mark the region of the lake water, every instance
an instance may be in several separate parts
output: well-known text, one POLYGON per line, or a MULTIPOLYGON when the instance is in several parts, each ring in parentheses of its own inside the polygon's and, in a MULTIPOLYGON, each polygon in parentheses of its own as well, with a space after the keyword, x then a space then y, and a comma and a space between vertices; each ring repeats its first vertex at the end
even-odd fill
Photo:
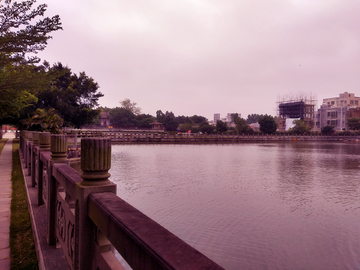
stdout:
POLYGON ((360 269, 360 144, 335 143, 289 142, 287 143, 270 143, 215 145, 112 145, 112 159, 111 180, 117 184, 117 195, 131 204, 226 269, 360 269))

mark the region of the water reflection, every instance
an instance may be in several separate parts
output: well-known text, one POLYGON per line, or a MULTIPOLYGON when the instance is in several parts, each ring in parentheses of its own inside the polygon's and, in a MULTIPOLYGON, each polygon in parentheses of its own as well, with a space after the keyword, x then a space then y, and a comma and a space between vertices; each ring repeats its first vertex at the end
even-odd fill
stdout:
POLYGON ((336 144, 301 142, 281 143, 220 145, 139 145, 113 146, 112 180, 118 184, 118 195, 227 269, 354 269, 360 265, 360 205, 359 176, 360 151, 359 146, 342 143, 336 144))

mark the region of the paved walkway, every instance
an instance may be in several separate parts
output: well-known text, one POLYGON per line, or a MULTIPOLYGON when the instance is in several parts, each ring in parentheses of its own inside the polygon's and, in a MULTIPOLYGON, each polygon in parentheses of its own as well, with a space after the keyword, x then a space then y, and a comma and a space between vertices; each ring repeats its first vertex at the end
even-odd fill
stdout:
POLYGON ((0 269, 10 269, 10 249, 9 244, 10 222, 10 209, 11 201, 12 185, 11 181, 12 159, 12 141, 15 136, 15 133, 5 133, 3 137, 5 138, 9 138, 2 151, 0 157, 0 269))

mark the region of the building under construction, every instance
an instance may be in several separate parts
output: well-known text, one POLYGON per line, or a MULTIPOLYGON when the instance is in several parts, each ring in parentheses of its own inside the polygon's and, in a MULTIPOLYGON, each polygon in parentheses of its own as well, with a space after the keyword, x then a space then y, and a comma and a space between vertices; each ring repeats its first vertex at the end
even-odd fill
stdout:
POLYGON ((303 95, 298 96, 294 97, 286 99, 286 98, 279 99, 277 103, 280 117, 281 121, 279 123, 279 130, 284 129, 286 119, 298 119, 305 120, 312 129, 314 125, 315 111, 315 107, 317 102, 312 95, 307 96, 303 95))

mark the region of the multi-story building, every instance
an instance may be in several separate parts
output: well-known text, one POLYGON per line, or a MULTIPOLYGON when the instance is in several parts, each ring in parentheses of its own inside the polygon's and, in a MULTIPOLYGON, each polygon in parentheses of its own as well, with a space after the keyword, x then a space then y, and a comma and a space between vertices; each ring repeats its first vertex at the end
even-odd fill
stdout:
POLYGON ((337 107, 330 105, 326 104, 322 104, 318 110, 316 117, 317 118, 316 123, 316 129, 320 129, 326 126, 333 126, 335 130, 345 130, 346 128, 346 117, 347 107, 343 106, 341 107, 337 107))
POLYGON ((351 93, 345 92, 341 94, 340 93, 339 97, 329 98, 323 99, 323 104, 325 104, 331 107, 341 107, 354 106, 358 107, 360 103, 360 97, 355 97, 354 93, 351 93))
POLYGON ((356 97, 353 93, 344 92, 337 97, 323 99, 323 103, 318 111, 316 116, 317 120, 316 121, 316 128, 320 129, 326 126, 333 126, 335 130, 348 130, 347 123, 347 119, 353 117, 352 115, 360 108, 360 97, 356 97))
POLYGON ((217 121, 220 120, 220 113, 215 113, 214 116, 214 123, 216 124, 217 121))

